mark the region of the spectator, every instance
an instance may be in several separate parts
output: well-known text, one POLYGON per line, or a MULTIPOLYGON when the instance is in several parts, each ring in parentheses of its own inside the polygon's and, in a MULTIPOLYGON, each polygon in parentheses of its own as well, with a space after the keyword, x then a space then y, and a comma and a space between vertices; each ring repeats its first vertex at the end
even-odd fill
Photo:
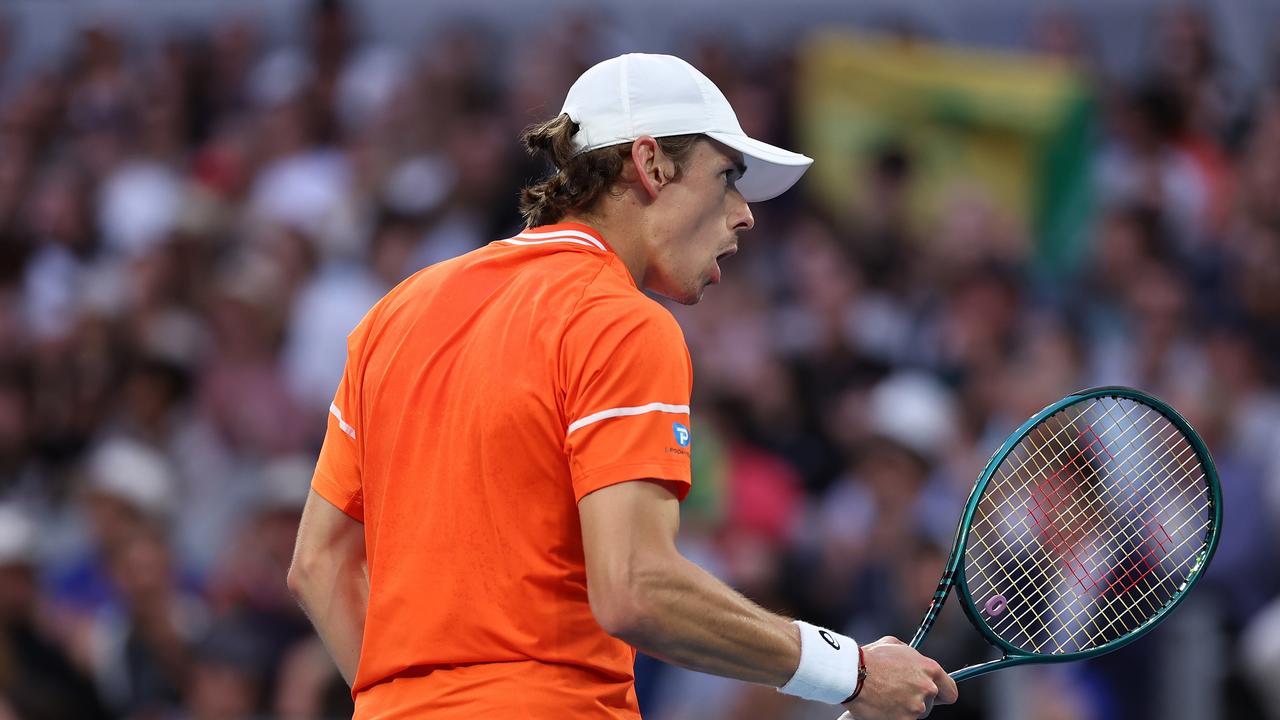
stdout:
POLYGON ((110 717, 100 702, 91 681, 77 669, 52 636, 44 630, 39 587, 37 579, 36 527, 29 517, 11 505, 0 505, 0 716, 4 716, 6 705, 13 717, 36 718, 51 720, 91 720, 110 717))

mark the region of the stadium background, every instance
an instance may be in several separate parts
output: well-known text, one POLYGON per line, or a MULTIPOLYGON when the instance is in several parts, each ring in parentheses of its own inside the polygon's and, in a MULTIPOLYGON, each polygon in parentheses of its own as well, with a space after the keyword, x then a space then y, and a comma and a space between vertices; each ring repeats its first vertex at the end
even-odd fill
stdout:
MULTIPOLYGON (((865 637, 911 634, 933 589, 965 492, 993 447, 1025 417, 1067 391, 1095 384, 1135 384, 1183 409, 1216 454, 1226 496, 1227 522, 1219 554, 1205 581, 1167 624, 1137 645, 1085 665, 1010 670, 962 686, 963 705, 934 712, 938 718, 1280 718, 1280 43, 1280 3, 1040 2, 543 3, 267 2, 13 0, 0 6, 0 718, 314 718, 350 712, 344 688, 283 586, 293 535, 349 330, 381 293, 414 269, 514 232, 516 188, 544 170, 519 154, 515 137, 524 124, 549 117, 580 70, 619 51, 671 51, 690 59, 726 90, 748 133, 817 157, 815 169, 792 194, 756 207, 757 226, 700 306, 675 309, 695 358, 695 491, 683 509, 682 549, 764 604, 865 637)), ((758 688, 676 670, 641 657, 637 678, 647 719, 828 718, 835 713, 758 688)), ((931 634, 928 649, 951 668, 978 656, 964 619, 953 613, 931 634)))

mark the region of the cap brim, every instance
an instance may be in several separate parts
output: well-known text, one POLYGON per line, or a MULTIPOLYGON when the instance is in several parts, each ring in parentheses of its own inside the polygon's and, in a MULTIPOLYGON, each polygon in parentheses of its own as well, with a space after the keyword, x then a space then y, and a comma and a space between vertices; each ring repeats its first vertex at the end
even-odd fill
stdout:
POLYGON ((737 183, 737 188, 748 202, 757 202, 771 199, 783 193, 795 184, 813 162, 811 158, 751 138, 745 135, 712 131, 704 134, 719 142, 742 153, 748 170, 737 183))

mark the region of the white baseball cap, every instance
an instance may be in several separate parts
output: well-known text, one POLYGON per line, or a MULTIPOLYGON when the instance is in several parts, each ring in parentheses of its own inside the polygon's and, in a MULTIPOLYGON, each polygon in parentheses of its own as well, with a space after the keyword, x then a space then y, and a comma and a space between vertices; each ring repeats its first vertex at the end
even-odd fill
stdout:
POLYGON ((869 421, 872 432, 913 451, 928 461, 936 461, 954 439, 958 412, 953 394, 939 381, 930 375, 913 371, 904 371, 886 378, 873 387, 869 396, 869 421))
POLYGON ((172 514, 176 500, 175 478, 169 460, 158 451, 137 441, 121 437, 108 440, 95 449, 88 461, 89 489, 100 495, 116 498, 157 519, 166 519, 172 514))
POLYGON ((655 54, 625 54, 597 64, 583 73, 569 89, 562 111, 580 126, 572 140, 579 153, 633 141, 645 134, 656 138, 690 134, 703 134, 743 154, 747 170, 736 185, 747 202, 763 201, 778 196, 792 186, 813 162, 811 158, 750 138, 743 132, 732 108, 723 94, 708 78, 687 62, 674 56, 655 54))
POLYGON ((0 566, 17 565, 32 565, 36 563, 38 544, 37 540, 38 530, 34 520, 12 503, 0 503, 0 566))

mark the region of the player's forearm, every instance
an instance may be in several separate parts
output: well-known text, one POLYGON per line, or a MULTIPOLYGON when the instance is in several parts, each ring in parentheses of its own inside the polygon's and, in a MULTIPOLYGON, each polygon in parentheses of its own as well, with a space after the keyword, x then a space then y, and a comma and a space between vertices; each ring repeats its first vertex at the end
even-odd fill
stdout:
POLYGON ((368 597, 368 579, 361 564, 352 562, 329 564, 321 562, 315 566, 302 568, 296 563, 289 576, 290 587, 304 610, 348 685, 353 685, 359 661, 368 597))
POLYGON ((678 556, 649 571, 639 570, 633 579, 634 610, 617 634, 644 652, 689 669, 776 687, 786 684, 800 663, 800 635, 791 621, 762 608, 688 560, 678 556))

